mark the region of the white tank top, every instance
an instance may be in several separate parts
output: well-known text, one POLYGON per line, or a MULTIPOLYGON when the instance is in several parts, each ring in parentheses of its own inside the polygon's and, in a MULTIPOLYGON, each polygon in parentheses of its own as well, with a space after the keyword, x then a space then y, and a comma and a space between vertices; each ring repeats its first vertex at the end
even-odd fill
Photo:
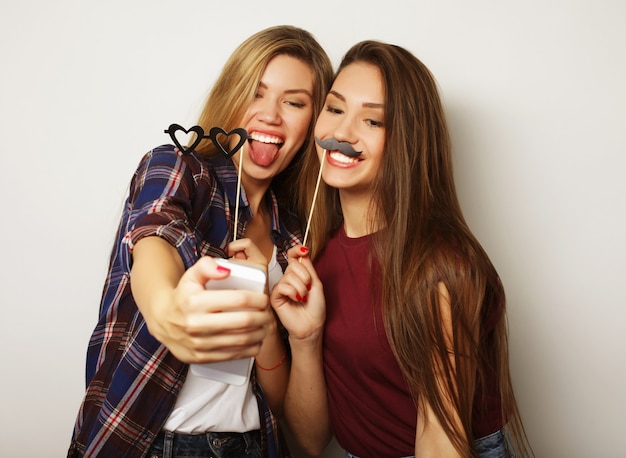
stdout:
MULTIPOLYGON (((206 432, 243 432, 260 429, 260 423, 257 399, 252 389, 251 383, 243 385, 234 385, 216 381, 196 375, 190 369, 172 411, 164 426, 164 430, 190 434, 206 432)), ((268 283, 270 291, 282 275, 282 270, 276 259, 276 247, 274 247, 272 257, 268 267, 268 283)))

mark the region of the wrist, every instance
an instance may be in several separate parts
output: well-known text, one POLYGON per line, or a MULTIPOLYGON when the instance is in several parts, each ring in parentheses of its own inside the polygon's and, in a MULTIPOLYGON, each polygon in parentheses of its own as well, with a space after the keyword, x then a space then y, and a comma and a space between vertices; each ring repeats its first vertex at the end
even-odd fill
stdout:
POLYGON ((297 336, 289 335, 289 341, 292 351, 300 351, 298 350, 307 351, 321 349, 323 341, 323 329, 313 331, 305 336, 297 336))
POLYGON ((255 363, 258 368, 263 370, 266 371, 271 371, 276 369, 283 365, 287 358, 287 349, 285 345, 282 356, 280 358, 276 363, 271 366, 268 366, 260 364, 258 358, 255 358, 255 363))

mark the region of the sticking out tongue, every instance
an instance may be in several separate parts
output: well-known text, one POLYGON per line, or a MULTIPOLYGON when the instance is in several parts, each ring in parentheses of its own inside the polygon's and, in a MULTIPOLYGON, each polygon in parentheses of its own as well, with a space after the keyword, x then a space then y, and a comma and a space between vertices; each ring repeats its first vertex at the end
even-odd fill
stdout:
POLYGON ((276 158, 278 154, 279 149, 279 145, 272 143, 265 143, 254 140, 249 142, 249 155, 251 160, 256 164, 260 166, 268 166, 272 164, 276 158))

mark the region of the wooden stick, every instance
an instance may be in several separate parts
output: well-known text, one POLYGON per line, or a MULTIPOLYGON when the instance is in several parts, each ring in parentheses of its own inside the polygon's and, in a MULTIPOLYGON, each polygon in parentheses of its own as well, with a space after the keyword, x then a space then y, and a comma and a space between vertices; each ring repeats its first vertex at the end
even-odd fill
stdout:
POLYGON ((242 166, 244 158, 243 149, 243 145, 239 152, 240 152, 237 184, 236 201, 235 209, 234 230, 234 236, 233 241, 237 241, 238 224, 239 210, 239 206, 241 186, 241 182, 242 166))
POLYGON ((323 167, 325 162, 325 158, 328 150, 324 150, 324 154, 323 154, 319 172, 313 197, 306 227, 303 241, 303 245, 306 246, 308 236, 312 217, 317 197, 320 183, 322 175, 323 167))

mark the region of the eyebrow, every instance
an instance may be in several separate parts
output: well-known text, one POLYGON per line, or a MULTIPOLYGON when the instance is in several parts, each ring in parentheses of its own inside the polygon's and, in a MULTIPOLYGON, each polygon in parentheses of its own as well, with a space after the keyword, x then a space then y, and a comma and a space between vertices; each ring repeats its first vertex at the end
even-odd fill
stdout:
MULTIPOLYGON (((284 90, 285 94, 304 94, 308 95, 312 100, 313 98, 313 94, 312 96, 311 92, 306 89, 290 89, 285 91, 284 90)), ((259 87, 261 87, 265 89, 269 89, 267 85, 261 81, 259 83, 259 87)))
MULTIPOLYGON (((380 103, 369 102, 365 102, 361 105, 366 108, 384 109, 384 104, 380 103)), ((330 89, 329 93, 344 102, 346 101, 346 100, 344 96, 336 91, 330 89)))

